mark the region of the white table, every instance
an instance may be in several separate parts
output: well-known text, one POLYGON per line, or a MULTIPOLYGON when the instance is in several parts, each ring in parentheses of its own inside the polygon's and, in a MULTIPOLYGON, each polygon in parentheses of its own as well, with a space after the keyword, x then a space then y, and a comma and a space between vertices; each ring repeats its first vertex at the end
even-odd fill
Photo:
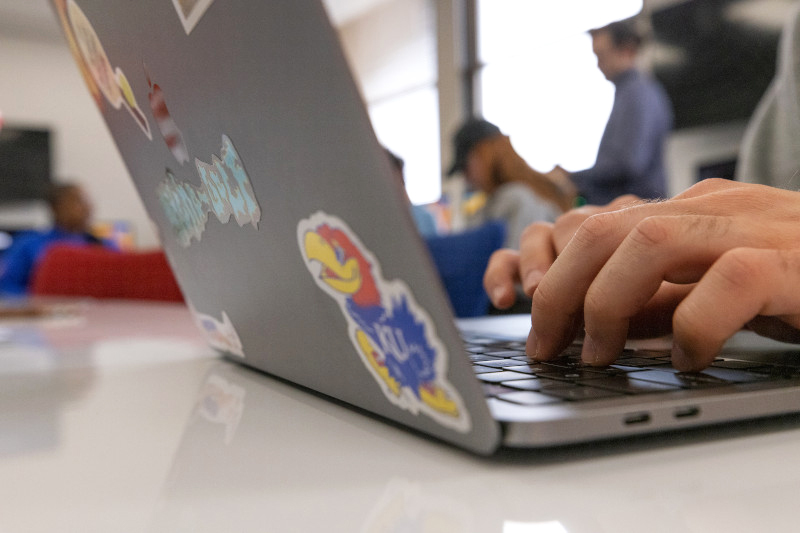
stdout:
POLYGON ((800 492, 800 421, 789 420, 548 452, 503 452, 492 458, 480 458, 398 428, 269 377, 217 358, 201 341, 183 305, 88 301, 69 307, 61 315, 31 319, 4 320, 0 328, 0 532, 128 532, 155 531, 382 532, 386 531, 534 533, 661 532, 765 532, 800 531, 796 502, 800 492))

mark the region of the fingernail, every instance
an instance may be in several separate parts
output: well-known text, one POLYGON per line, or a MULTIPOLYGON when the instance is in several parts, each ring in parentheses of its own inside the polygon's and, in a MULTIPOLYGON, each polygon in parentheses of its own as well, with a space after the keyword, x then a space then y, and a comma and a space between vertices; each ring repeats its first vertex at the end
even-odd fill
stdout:
POLYGON ((497 303, 503 298, 505 294, 505 290, 502 286, 498 286, 492 290, 491 296, 493 303, 497 303))
POLYGON ((675 369, 680 370, 690 368, 691 362, 688 357, 683 347, 676 343, 673 343, 671 351, 671 360, 672 364, 675 369))
POLYGON ((597 364, 599 359, 599 355, 596 344, 590 335, 587 333, 584 338, 583 347, 581 354, 581 359, 584 364, 591 365, 593 366, 597 364))

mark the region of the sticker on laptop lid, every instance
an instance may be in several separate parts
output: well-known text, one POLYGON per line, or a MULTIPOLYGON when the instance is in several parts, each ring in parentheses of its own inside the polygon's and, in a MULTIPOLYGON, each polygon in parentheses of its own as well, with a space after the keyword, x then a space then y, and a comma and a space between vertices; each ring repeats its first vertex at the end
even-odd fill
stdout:
POLYGON ((89 20, 74 0, 67 0, 66 13, 59 9, 59 15, 67 17, 69 23, 63 25, 71 32, 86 70, 107 102, 115 109, 125 108, 148 138, 152 141, 152 135, 149 123, 146 117, 139 107, 127 78, 121 69, 112 67, 98 36, 89 20))
POLYGON ((184 247, 190 247, 192 239, 200 241, 208 220, 208 213, 212 212, 222 224, 228 224, 232 214, 240 228, 249 222, 256 230, 261 217, 261 209, 243 164, 230 139, 223 134, 220 156, 213 155, 211 164, 195 159, 195 165, 201 180, 200 186, 178 180, 171 171, 167 170, 166 180, 159 185, 156 191, 157 195, 178 243, 184 247))
POLYGON ((144 66, 147 81, 150 91, 148 95, 150 107, 156 122, 157 127, 168 148, 180 165, 190 161, 190 157, 181 131, 172 117, 167 106, 163 90, 160 86, 152 81, 150 74, 144 66))
POLYGON ((467 432, 471 427, 470 417, 459 394, 447 380, 448 354, 437 334, 430 316, 418 305, 408 285, 400 280, 384 280, 378 260, 340 218, 319 212, 299 223, 297 231, 299 246, 308 269, 318 286, 337 302, 348 324, 349 337, 361 359, 389 400, 399 407, 415 414, 423 413, 441 424, 461 432, 467 432))
POLYGON ((173 5, 178 15, 184 29, 188 36, 213 2, 215 0, 172 0, 173 5))
POLYGON ((217 320, 215 317, 199 312, 189 301, 188 306, 194 321, 197 326, 210 346, 218 350, 243 358, 245 357, 241 340, 236 330, 226 312, 222 311, 221 316, 221 320, 217 320))

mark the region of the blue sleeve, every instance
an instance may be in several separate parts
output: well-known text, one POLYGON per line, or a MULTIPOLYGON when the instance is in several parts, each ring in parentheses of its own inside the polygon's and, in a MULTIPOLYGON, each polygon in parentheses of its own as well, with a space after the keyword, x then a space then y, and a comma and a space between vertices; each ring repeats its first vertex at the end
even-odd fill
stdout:
POLYGON ((641 84, 633 86, 621 88, 616 100, 599 148, 595 164, 592 168, 573 173, 570 177, 580 190, 621 182, 629 178, 643 175, 661 147, 660 144, 664 133, 671 128, 671 115, 657 89, 641 84))
POLYGON ((31 238, 27 238, 19 241, 13 245, 8 251, 3 261, 2 275, 0 273, 0 294, 10 296, 22 296, 27 293, 30 277, 39 248, 37 239, 31 238))

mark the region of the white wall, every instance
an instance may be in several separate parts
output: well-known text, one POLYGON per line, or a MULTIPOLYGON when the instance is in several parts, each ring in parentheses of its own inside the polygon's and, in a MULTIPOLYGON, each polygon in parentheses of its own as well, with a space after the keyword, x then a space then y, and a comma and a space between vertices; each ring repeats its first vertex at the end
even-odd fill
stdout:
MULTIPOLYGON (((65 41, 20 39, 0 34, 0 108, 6 124, 44 126, 54 131, 53 170, 55 177, 78 181, 85 186, 94 203, 96 220, 126 220, 133 225, 137 247, 144 248, 158 246, 158 239, 154 227, 147 216, 120 157, 97 108, 90 96, 65 41)), ((41 213, 27 207, 22 210, 0 212, 0 219, 7 223, 9 217, 19 220, 21 224, 27 224, 28 219, 34 223, 41 222, 41 213)))

